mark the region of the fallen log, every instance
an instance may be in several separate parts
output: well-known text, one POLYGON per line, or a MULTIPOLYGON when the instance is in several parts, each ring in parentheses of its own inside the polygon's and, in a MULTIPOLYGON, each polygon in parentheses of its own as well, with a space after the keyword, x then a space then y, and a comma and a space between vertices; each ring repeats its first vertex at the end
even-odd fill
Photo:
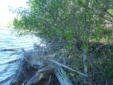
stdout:
POLYGON ((34 49, 26 51, 24 49, 23 52, 24 54, 19 67, 20 67, 17 71, 16 73, 19 73, 17 74, 15 74, 14 81, 13 79, 10 85, 23 85, 21 84, 25 85, 46 85, 44 83, 42 84, 41 83, 40 81, 46 76, 47 76, 46 81, 44 81, 42 82, 48 83, 49 81, 50 85, 53 85, 53 84, 50 83, 54 81, 57 81, 56 84, 54 82, 54 85, 67 85, 73 85, 69 77, 66 73, 67 72, 63 70, 66 69, 69 71, 75 72, 82 76, 87 77, 87 75, 71 68, 64 64, 62 64, 53 57, 50 57, 55 55, 53 54, 52 56, 51 52, 47 53, 47 47, 46 49, 41 47, 36 48, 36 46, 34 49), (52 81, 52 77, 50 81, 50 76, 53 75, 53 72, 55 76, 52 81), (42 73, 44 76, 41 78, 40 79, 42 73), (49 75, 48 73, 49 71, 49 75), (48 81, 47 79, 48 77, 48 81))
POLYGON ((43 72, 53 69, 50 67, 45 67, 43 68, 38 70, 34 76, 29 80, 28 81, 26 84, 26 85, 30 85, 33 84, 34 80, 38 78, 41 72, 43 72))

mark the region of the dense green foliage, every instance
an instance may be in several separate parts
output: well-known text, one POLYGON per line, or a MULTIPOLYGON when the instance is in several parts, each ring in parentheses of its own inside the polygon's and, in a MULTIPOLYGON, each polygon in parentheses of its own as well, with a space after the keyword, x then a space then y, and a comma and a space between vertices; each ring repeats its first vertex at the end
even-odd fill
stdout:
MULTIPOLYGON (((112 27, 113 19, 113 0, 29 0, 28 4, 30 8, 22 10, 21 8, 18 12, 19 16, 14 21, 15 28, 19 28, 21 32, 22 28, 28 32, 31 32, 38 36, 46 41, 54 41, 54 44, 58 43, 62 44, 63 42, 63 47, 61 48, 64 48, 68 50, 70 54, 69 54, 72 58, 73 60, 75 57, 76 62, 77 62, 77 59, 81 59, 80 54, 82 54, 85 49, 87 52, 88 57, 86 58, 90 59, 92 57, 97 57, 103 59, 99 65, 100 61, 93 62, 100 67, 104 65, 106 68, 102 67, 101 69, 105 74, 105 76, 112 78, 113 78, 113 70, 111 70, 111 72, 108 71, 111 69, 113 69, 113 59, 110 59, 113 57, 112 53, 113 49, 107 47, 107 49, 105 46, 109 44, 110 46, 113 42, 113 25, 112 27), (101 52, 97 51, 98 48, 100 50, 104 52, 101 52), (109 48, 112 51, 110 52, 109 53, 109 48), (105 62, 110 62, 106 64, 105 63, 105 62), (105 48, 103 48, 104 45, 105 48), (95 51, 96 49, 96 53, 95 51), (107 56, 107 60, 106 58, 107 56)), ((79 66, 81 62, 78 60, 79 65, 77 66, 79 66)), ((78 64, 76 63, 73 63, 76 64, 75 66, 78 64)))

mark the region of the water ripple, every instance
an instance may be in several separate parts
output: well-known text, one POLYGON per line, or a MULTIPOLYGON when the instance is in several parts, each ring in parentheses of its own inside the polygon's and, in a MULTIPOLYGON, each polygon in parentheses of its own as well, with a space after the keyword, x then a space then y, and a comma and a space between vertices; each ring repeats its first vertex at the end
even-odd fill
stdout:
MULTIPOLYGON (((12 33, 13 28, 0 28, 0 50, 2 49, 19 48, 29 49, 32 48, 34 42, 35 43, 40 43, 40 39, 34 36, 35 35, 30 35, 18 36, 17 33, 12 33)), ((0 78, 0 82, 9 78, 10 80, 10 76, 12 76, 15 72, 18 67, 18 62, 16 62, 17 59, 21 59, 19 58, 23 55, 15 55, 11 56, 11 54, 14 52, 4 52, 0 51, 0 78)), ((0 84, 1 85, 10 85, 9 83, 11 82, 9 81, 6 82, 5 80, 5 83, 0 84)))

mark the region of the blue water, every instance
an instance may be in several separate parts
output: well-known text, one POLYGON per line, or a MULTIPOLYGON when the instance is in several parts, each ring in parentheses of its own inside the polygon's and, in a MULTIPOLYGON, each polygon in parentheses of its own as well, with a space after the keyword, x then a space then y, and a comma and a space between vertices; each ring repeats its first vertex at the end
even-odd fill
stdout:
MULTIPOLYGON (((40 43, 41 40, 33 35, 29 35, 31 34, 27 35, 19 36, 18 33, 14 32, 14 29, 10 27, 11 28, 0 28, 0 50, 2 49, 15 48, 23 48, 27 50, 27 49, 31 49, 34 43, 38 43, 36 44, 40 43)), ((0 78, 0 82, 6 79, 10 76, 14 74, 15 74, 16 69, 18 69, 18 62, 13 63, 9 64, 5 64, 8 62, 21 58, 22 54, 21 56, 21 51, 20 54, 16 54, 12 56, 10 55, 14 52, 8 52, 8 51, 6 52, 0 51, 0 78)), ((7 82, 6 80, 3 84, 2 82, 2 85, 10 85, 10 80, 9 80, 7 82)))

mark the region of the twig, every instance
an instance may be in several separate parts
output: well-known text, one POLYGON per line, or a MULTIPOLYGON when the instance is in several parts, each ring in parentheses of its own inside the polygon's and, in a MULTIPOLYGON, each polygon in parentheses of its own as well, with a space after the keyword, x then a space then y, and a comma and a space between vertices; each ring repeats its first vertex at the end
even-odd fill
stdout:
POLYGON ((63 64, 59 63, 59 62, 52 59, 49 60, 49 61, 61 67, 65 68, 69 70, 77 73, 83 76, 87 77, 89 76, 85 74, 73 69, 63 64))
MULTIPOLYGON (((82 55, 83 59, 84 72, 85 73, 87 74, 88 69, 87 68, 87 50, 85 49, 83 49, 83 57, 82 55)), ((86 84, 86 79, 84 79, 84 84, 86 84)))

